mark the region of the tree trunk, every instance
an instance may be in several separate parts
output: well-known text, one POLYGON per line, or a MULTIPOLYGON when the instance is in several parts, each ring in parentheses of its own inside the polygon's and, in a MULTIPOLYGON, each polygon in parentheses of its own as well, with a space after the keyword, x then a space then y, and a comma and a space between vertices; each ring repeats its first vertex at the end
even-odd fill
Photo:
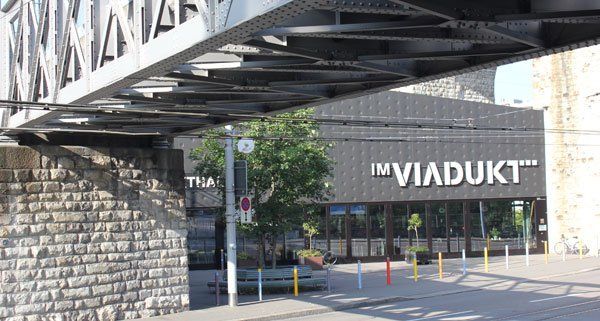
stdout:
POLYGON ((312 235, 309 234, 309 250, 312 250, 312 235))
POLYGON ((272 268, 275 269, 276 267, 276 261, 277 257, 276 252, 276 235, 272 235, 272 268))
POLYGON ((419 241, 418 232, 417 228, 415 228, 416 242, 416 246, 419 247, 419 241))

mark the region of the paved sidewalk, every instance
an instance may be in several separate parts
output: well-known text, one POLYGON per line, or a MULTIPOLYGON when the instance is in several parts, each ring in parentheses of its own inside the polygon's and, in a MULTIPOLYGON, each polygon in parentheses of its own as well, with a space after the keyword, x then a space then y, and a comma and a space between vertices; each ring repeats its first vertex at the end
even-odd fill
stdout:
MULTIPOLYGON (((191 297, 191 307, 201 309, 177 314, 143 319, 145 321, 167 320, 171 321, 204 320, 219 321, 223 320, 250 321, 263 321, 318 314, 392 302, 447 295, 489 289, 508 289, 522 282, 535 282, 551 284, 553 276, 572 274, 598 270, 600 274, 600 259, 592 257, 579 259, 575 256, 568 257, 565 263, 559 256, 550 256, 549 263, 545 264, 543 255, 530 255, 530 266, 526 266, 524 256, 510 256, 510 268, 506 270, 504 257, 490 257, 489 273, 484 273, 483 258, 467 258, 467 275, 462 275, 462 263, 460 259, 444 260, 444 278, 439 280, 437 263, 426 266, 419 266, 420 279, 415 283, 412 274, 412 266, 402 262, 392 262, 392 286, 386 286, 385 263, 366 263, 362 265, 363 275, 363 290, 357 290, 357 264, 336 265, 332 273, 332 292, 320 291, 303 292, 297 298, 287 294, 264 295, 264 302, 258 302, 257 295, 240 295, 240 306, 233 308, 227 306, 207 307, 215 301, 215 294, 209 294, 206 284, 215 271, 190 271, 191 297)), ((227 295, 223 294, 220 299, 226 305, 227 295)), ((318 276, 325 271, 315 271, 318 276)))

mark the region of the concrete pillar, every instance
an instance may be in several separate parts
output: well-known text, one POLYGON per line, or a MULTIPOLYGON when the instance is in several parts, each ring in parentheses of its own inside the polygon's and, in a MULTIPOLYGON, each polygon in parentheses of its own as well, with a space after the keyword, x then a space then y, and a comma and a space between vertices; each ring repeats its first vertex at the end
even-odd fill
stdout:
POLYGON ((546 129, 554 129, 559 131, 547 131, 545 135, 546 145, 546 162, 548 230, 550 250, 563 234, 567 237, 578 236, 591 250, 591 254, 598 253, 598 239, 600 232, 597 228, 600 224, 600 200, 594 187, 600 179, 600 148, 598 148, 598 136, 588 131, 597 131, 600 120, 600 84, 597 79, 600 72, 600 45, 535 59, 533 64, 534 76, 534 101, 536 107, 542 107, 546 109, 544 121, 546 129))
POLYGON ((45 146, 1 146, 0 154, 0 320, 11 320, 16 316, 56 320, 117 320, 152 316, 188 310, 189 299, 183 169, 183 156, 180 150, 160 150, 145 148, 124 148, 45 146))

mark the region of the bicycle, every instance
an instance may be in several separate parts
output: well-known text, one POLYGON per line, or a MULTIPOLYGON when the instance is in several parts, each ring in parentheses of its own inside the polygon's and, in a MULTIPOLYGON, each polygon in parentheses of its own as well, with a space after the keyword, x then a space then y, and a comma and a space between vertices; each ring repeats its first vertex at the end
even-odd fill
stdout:
POLYGON ((329 267, 330 267, 336 263, 337 261, 337 257, 331 251, 327 251, 323 256, 323 263, 329 267))
MULTIPOLYGON (((572 237, 568 239, 565 238, 564 235, 561 235, 561 240, 555 244, 554 249, 555 253, 559 255, 563 255, 563 250, 567 254, 579 254, 579 240, 577 236, 572 237)), ((582 244, 581 248, 583 256, 589 252, 589 248, 584 244, 582 244)))

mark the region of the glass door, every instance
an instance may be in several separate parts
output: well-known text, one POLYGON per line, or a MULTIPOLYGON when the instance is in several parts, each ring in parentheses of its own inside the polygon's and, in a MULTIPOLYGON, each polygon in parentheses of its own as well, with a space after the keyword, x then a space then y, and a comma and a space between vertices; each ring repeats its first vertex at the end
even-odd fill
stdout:
POLYGON ((399 255, 403 254, 405 249, 409 246, 408 225, 408 209, 407 204, 393 204, 392 207, 393 236, 394 250, 394 254, 399 255))

